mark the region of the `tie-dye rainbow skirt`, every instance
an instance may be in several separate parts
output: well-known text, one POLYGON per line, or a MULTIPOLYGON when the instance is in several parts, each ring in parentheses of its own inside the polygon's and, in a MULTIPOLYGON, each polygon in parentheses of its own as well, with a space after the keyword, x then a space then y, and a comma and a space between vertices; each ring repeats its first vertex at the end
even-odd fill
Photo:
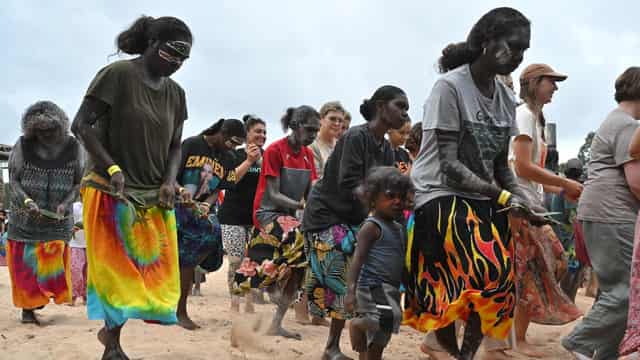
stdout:
POLYGON ((87 248, 88 276, 87 302, 89 320, 104 320, 108 328, 122 325, 129 319, 139 319, 166 324, 176 323, 176 308, 180 293, 180 286, 175 214, 173 210, 167 210, 155 207, 133 210, 123 202, 95 188, 86 186, 82 188, 83 206, 83 216, 87 248))

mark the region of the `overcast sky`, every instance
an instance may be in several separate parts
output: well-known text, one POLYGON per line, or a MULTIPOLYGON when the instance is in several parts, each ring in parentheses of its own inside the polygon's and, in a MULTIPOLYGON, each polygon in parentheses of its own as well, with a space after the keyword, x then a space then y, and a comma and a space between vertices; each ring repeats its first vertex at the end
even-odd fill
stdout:
POLYGON ((532 22, 532 40, 523 65, 514 73, 516 80, 523 67, 532 62, 544 62, 569 76, 546 109, 547 119, 557 123, 560 159, 574 158, 588 131, 594 130, 614 106, 613 85, 615 78, 627 67, 640 64, 640 39, 637 19, 640 3, 633 1, 527 1, 511 2, 479 1, 383 1, 369 0, 347 1, 157 1, 36 1, 4 0, 0 12, 0 35, 5 43, 0 74, 0 143, 14 144, 20 133, 20 116, 28 105, 38 100, 48 99, 57 103, 73 118, 89 83, 98 70, 119 56, 108 56, 115 52, 114 38, 140 15, 179 17, 189 25, 195 38, 191 57, 174 77, 186 91, 189 113, 185 136, 193 135, 221 117, 240 117, 246 113, 255 113, 269 122, 269 141, 282 136, 278 121, 286 107, 307 104, 319 108, 324 101, 339 100, 354 114, 354 124, 363 121, 357 110, 362 100, 382 84, 394 84, 404 89, 409 96, 412 120, 422 120, 422 105, 438 75, 435 64, 442 48, 451 42, 463 41, 474 23, 487 11, 498 6, 512 6, 524 13, 532 22))

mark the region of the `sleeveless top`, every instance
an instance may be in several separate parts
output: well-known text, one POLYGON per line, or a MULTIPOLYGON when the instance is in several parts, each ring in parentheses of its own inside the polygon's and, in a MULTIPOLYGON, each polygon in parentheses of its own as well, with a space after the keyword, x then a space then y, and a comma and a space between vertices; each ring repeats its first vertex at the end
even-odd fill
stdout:
MULTIPOLYGON (((17 145, 22 153, 23 161, 19 170, 19 182, 27 196, 35 201, 39 208, 50 211, 55 213, 58 207, 74 188, 75 179, 80 177, 82 169, 80 157, 80 145, 74 137, 67 137, 65 148, 57 159, 51 160, 44 160, 35 153, 32 141, 21 137, 17 145)), ((37 242, 57 240, 68 241, 71 236, 73 224, 72 207, 66 209, 65 219, 59 220, 40 215, 34 216, 29 214, 21 198, 12 194, 10 198, 11 215, 9 221, 8 238, 15 241, 30 242, 37 242)))
POLYGON ((384 283, 397 287, 400 286, 405 256, 406 244, 406 239, 404 227, 396 221, 385 221, 376 217, 372 216, 365 220, 365 222, 371 222, 377 225, 381 229, 381 234, 380 238, 376 240, 370 250, 365 263, 363 264, 358 281, 358 287, 367 287, 378 286, 384 283))

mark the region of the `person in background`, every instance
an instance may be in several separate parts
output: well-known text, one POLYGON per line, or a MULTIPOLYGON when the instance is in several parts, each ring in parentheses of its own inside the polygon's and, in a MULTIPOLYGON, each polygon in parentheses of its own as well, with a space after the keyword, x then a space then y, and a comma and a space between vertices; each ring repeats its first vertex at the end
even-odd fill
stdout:
MULTIPOLYGON (((560 288, 558 281, 566 269, 566 260, 563 247, 550 225, 538 226, 528 224, 520 229, 521 233, 516 244, 516 283, 518 298, 514 323, 516 345, 514 350, 530 357, 543 357, 534 347, 526 342, 526 333, 531 321, 547 325, 563 325, 580 317, 582 313, 560 288)), ((511 162, 521 190, 536 211, 542 213, 547 212, 544 202, 544 191, 558 194, 571 201, 576 202, 584 187, 577 181, 554 174, 544 167, 547 152, 545 132, 546 121, 543 111, 544 106, 552 101, 553 94, 558 90, 557 83, 566 80, 568 76, 558 73, 546 64, 531 64, 524 69, 520 77, 520 97, 525 102, 516 109, 516 121, 519 134, 513 137, 511 148, 511 162)))
POLYGON ((285 330, 282 326, 282 322, 288 308, 300 293, 307 261, 304 251, 304 240, 300 229, 299 211, 303 210, 313 181, 317 178, 312 151, 308 147, 315 139, 320 127, 320 117, 318 112, 310 106, 303 105, 295 108, 289 108, 281 120, 283 131, 291 130, 287 136, 271 144, 265 151, 253 208, 254 229, 245 257, 236 273, 233 292, 246 293, 252 289, 267 289, 272 301, 278 305, 267 334, 301 340, 301 334, 285 330))
POLYGON ((137 57, 114 62, 101 69, 91 83, 73 123, 73 132, 81 140, 92 162, 92 168, 83 181, 82 193, 85 236, 87 244, 88 278, 87 302, 89 319, 104 320, 104 326, 98 333, 98 339, 105 347, 102 359, 128 359, 120 344, 121 329, 130 318, 167 324, 177 323, 176 309, 180 294, 180 283, 176 223, 174 208, 176 192, 175 181, 180 164, 181 142, 183 125, 187 117, 186 97, 183 88, 170 78, 189 57, 193 38, 190 30, 185 23, 174 17, 157 18, 142 16, 118 36, 116 42, 119 51, 137 57))
MULTIPOLYGON (((607 343, 606 347, 613 357, 613 337, 619 335, 619 326, 626 324, 626 329, 618 350, 620 356, 633 354, 640 350, 640 217, 637 216, 634 233, 630 272, 622 267, 629 259, 627 249, 620 255, 614 252, 615 247, 606 245, 601 247, 603 253, 597 250, 592 254, 593 247, 591 235, 587 233, 587 248, 594 269, 600 281, 600 295, 596 301, 599 305, 592 310, 601 319, 593 318, 593 325, 605 326, 599 333, 592 332, 581 338, 586 342, 601 342, 608 338, 612 343, 607 343), (605 309, 615 314, 598 312, 603 309, 602 305, 611 304, 612 299, 614 303, 605 309), (624 306, 628 306, 628 313, 619 314, 624 306), (617 319, 615 327, 609 325, 612 319, 617 319), (628 305, 623 301, 628 290, 628 305), (626 278, 630 280, 629 285, 622 283, 626 278), (606 262, 602 263, 600 258, 606 255, 606 262), (619 283, 611 287, 611 279, 619 283), (619 272, 610 272, 619 267, 619 272), (595 334, 603 334, 601 339, 595 334), (605 277, 600 279, 604 271, 605 277)), ((618 115, 624 117, 619 119, 620 130, 615 137, 619 141, 614 141, 616 151, 621 150, 628 138, 631 127, 635 129, 629 143, 627 156, 616 153, 615 159, 624 161, 624 165, 607 169, 608 173, 618 175, 615 187, 612 182, 607 182, 607 189, 601 189, 600 198, 607 198, 601 206, 617 206, 613 209, 607 209, 610 216, 612 211, 619 215, 623 207, 635 206, 627 209, 625 219, 631 219, 628 210, 638 210, 640 206, 640 127, 637 122, 640 118, 640 67, 630 67, 616 81, 616 99, 619 104, 618 115), (624 192, 624 202, 612 202, 623 194, 621 177, 623 171, 628 188, 624 192), (609 196, 616 198, 608 200, 609 196)), ((591 165, 594 160, 593 154, 588 170, 589 181, 592 180, 592 170, 596 171, 593 179, 605 169, 603 168, 596 170, 591 165)), ((617 239, 606 237, 600 237, 599 242, 613 242, 617 239)), ((601 359, 600 348, 596 348, 594 359, 601 359)), ((599 130, 593 140, 599 139, 601 134, 599 130)), ((626 224, 620 226, 632 228, 626 224)), ((590 312, 587 317, 592 317, 590 312)))
POLYGON ((390 129, 387 134, 390 143, 394 154, 394 166, 398 168, 402 174, 409 175, 413 161, 409 152, 405 147, 405 145, 411 133, 411 122, 408 118, 400 129, 390 129))
POLYGON ((309 147, 313 152, 316 171, 319 179, 323 177, 325 163, 335 147, 336 142, 342 132, 345 113, 344 107, 337 101, 332 101, 324 104, 320 109, 320 130, 316 139, 309 147))
POLYGON ((372 213, 362 224, 357 235, 357 245, 347 276, 347 295, 345 299, 345 308, 350 312, 355 311, 357 317, 350 322, 350 336, 353 349, 359 353, 361 358, 369 360, 379 360, 393 333, 397 333, 402 319, 402 312, 400 304, 400 288, 403 271, 406 246, 406 234, 404 225, 396 221, 411 204, 413 185, 410 178, 402 174, 396 167, 377 167, 371 171, 361 189, 362 200, 366 206, 371 208, 372 213))
MULTIPOLYGON (((558 214, 553 216, 558 223, 552 225, 554 231, 557 235, 565 252, 565 256, 567 260, 567 270, 560 280, 560 285, 562 289, 571 301, 575 301, 577 291, 584 281, 585 264, 580 263, 576 255, 576 248, 575 244, 576 238, 581 233, 575 231, 575 226, 580 226, 576 218, 577 214, 577 202, 568 200, 562 195, 553 193, 551 201, 550 211, 558 214)), ((583 164, 578 158, 567 160, 564 173, 566 178, 582 183, 583 164)))
MULTIPOLYGON (((219 220, 221 224, 222 239, 229 264, 228 269, 228 285, 231 298, 231 310, 239 313, 240 297, 233 292, 233 283, 236 273, 245 254, 245 250, 251 236, 252 220, 252 207, 247 205, 252 204, 255 196, 262 166, 262 155, 267 133, 265 121, 254 115, 245 115, 243 119, 247 132, 247 147, 235 150, 235 173, 239 180, 233 188, 225 191, 225 200, 222 205, 219 214, 219 220)), ((253 296, 245 296, 245 312, 253 313, 253 296)))
MULTIPOLYGON (((615 80, 615 99, 618 105, 606 118, 595 133, 591 147, 591 159, 588 165, 584 191, 578 205, 578 217, 584 231, 586 248, 594 271, 598 279, 600 294, 589 311, 575 327, 571 333, 562 339, 562 346, 580 359, 616 359, 619 355, 619 346, 625 334, 629 309, 630 271, 632 263, 634 232, 640 205, 640 183, 637 178, 640 173, 640 161, 634 159, 629 150, 631 140, 640 118, 640 67, 631 67, 615 80)), ((629 319, 633 327, 635 316, 632 314, 629 319)))
MULTIPOLYGON (((246 134, 244 123, 236 119, 221 119, 200 134, 186 139, 182 142, 181 165, 177 177, 177 185, 182 201, 178 203, 175 210, 178 229, 178 243, 181 283, 181 293, 177 309, 178 325, 188 330, 194 330, 200 327, 192 321, 187 312, 187 299, 191 291, 196 267, 209 258, 214 261, 207 270, 215 271, 222 265, 223 251, 220 225, 214 209, 221 189, 233 189, 237 182, 238 177, 235 171, 234 150, 245 142, 246 134)), ((253 160, 259 156, 259 151, 253 151, 253 160)))
POLYGON ((342 124, 341 129, 338 135, 338 139, 343 136, 350 127, 352 117, 350 112, 345 110, 344 115, 343 123, 342 124))
POLYGON ((71 269, 72 291, 72 305, 75 305, 78 298, 82 298, 86 306, 87 272, 86 243, 82 216, 82 204, 79 200, 73 203, 73 217, 74 221, 72 238, 69 244, 71 251, 71 269))
POLYGON ((420 150, 422 139, 422 132, 423 134, 422 126, 422 122, 418 122, 411 127, 411 131, 407 140, 404 147, 408 150, 412 163, 415 160, 420 150))
POLYGON ((6 254, 7 232, 7 228, 6 224, 7 218, 6 212, 0 204, 1 211, 0 209, 0 266, 6 266, 6 254))
POLYGON ((329 316, 331 320, 328 339, 322 356, 324 360, 349 359, 340 351, 340 340, 345 321, 353 315, 345 310, 344 303, 346 292, 346 275, 349 263, 355 247, 355 236, 360 223, 368 216, 368 208, 361 204, 354 192, 366 177, 371 168, 378 166, 393 166, 394 159, 390 144, 384 137, 390 128, 399 128, 406 122, 409 105, 406 93, 396 86, 386 85, 377 89, 371 98, 364 101, 359 111, 367 122, 349 129, 339 140, 325 167, 325 176, 313 186, 303 217, 303 228, 305 235, 305 250, 308 255, 309 267, 304 289, 308 299, 310 313, 314 316, 324 317, 329 316))
POLYGON ((11 282, 13 302, 15 306, 22 309, 22 322, 39 324, 34 310, 43 308, 52 298, 56 304, 71 303, 72 297, 70 258, 70 249, 67 243, 71 237, 73 225, 72 204, 77 196, 83 172, 82 150, 78 141, 69 134, 69 121, 63 110, 50 101, 40 101, 27 108, 22 118, 22 135, 14 146, 9 159, 10 210, 12 215, 9 220, 6 258, 11 282))

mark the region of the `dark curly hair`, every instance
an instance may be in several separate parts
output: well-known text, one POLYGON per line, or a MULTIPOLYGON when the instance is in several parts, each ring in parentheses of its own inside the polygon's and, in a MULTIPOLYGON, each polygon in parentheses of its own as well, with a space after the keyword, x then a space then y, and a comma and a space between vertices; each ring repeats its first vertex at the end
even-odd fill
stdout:
POLYGON ((389 190, 393 192, 406 193, 410 193, 415 191, 413 183, 409 177, 401 173, 396 167, 390 166, 382 166, 378 167, 375 167, 370 170, 363 184, 357 188, 356 193, 363 203, 367 205, 371 204, 379 194, 389 190))
POLYGON ((453 43, 444 48, 438 62, 440 72, 445 73, 462 65, 472 63, 482 55, 483 47, 483 43, 493 39, 496 39, 507 34, 515 28, 523 26, 530 27, 530 21, 521 13, 517 10, 507 7, 500 7, 492 10, 482 16, 472 28, 465 42, 453 43))
POLYGON ((31 139, 35 137, 35 134, 38 129, 52 128, 57 130, 61 137, 69 133, 69 120, 66 114, 61 108, 51 101, 38 101, 27 108, 24 113, 21 120, 21 124, 23 135, 25 139, 31 139))
POLYGON ((320 115, 317 110, 310 106, 306 105, 303 105, 298 107, 292 107, 288 108, 284 114, 281 119, 281 124, 284 132, 287 132, 288 129, 297 129, 300 125, 305 124, 311 119, 315 118, 319 120, 320 119, 320 115))

